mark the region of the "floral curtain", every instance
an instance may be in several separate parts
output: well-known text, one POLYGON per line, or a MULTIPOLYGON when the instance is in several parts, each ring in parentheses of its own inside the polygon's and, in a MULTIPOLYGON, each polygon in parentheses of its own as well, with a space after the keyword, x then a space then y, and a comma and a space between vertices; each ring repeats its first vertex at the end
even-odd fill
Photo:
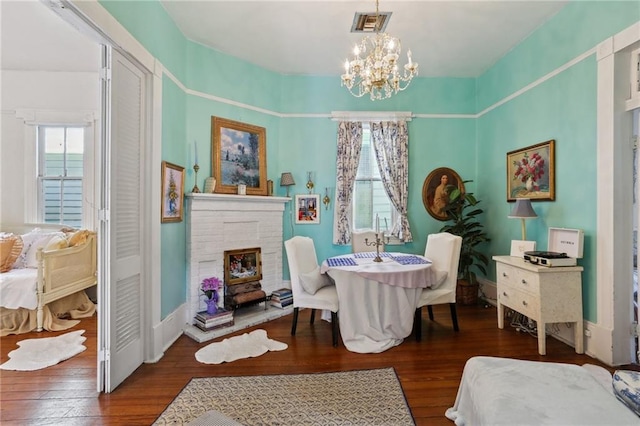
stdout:
POLYGON ((353 188, 358 168, 362 143, 362 122, 347 122, 343 121, 339 123, 337 140, 336 179, 336 192, 334 208, 334 218, 333 243, 343 245, 350 244, 351 237, 352 205, 353 188))
POLYGON ((385 122, 370 122, 371 135, 376 155, 379 170, 384 187, 392 203, 399 214, 399 218, 393 225, 391 234, 405 242, 412 242, 412 235, 407 215, 408 193, 408 134, 406 121, 400 121, 394 122, 389 121, 385 122))

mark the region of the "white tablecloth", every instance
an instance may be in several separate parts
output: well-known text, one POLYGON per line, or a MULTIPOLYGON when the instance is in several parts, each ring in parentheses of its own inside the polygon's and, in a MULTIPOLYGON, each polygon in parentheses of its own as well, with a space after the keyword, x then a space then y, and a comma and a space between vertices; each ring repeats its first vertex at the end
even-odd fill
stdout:
MULTIPOLYGON (((372 258, 356 258, 357 266, 329 266, 325 260, 321 267, 321 272, 326 273, 334 279, 339 299, 339 324, 341 336, 346 348, 352 352, 365 353, 379 353, 398 345, 411 334, 416 306, 423 288, 429 286, 432 278, 431 263, 405 265, 401 265, 389 257, 383 257, 384 262, 375 263, 372 258)), ((399 252, 391 255, 401 255, 399 252)))

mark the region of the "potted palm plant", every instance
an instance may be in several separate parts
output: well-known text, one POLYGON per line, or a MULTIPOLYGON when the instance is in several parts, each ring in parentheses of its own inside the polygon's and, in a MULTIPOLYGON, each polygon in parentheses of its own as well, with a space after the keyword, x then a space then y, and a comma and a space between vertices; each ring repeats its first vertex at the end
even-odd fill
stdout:
MULTIPOLYGON (((468 305, 476 304, 478 299, 478 284, 474 268, 486 275, 486 267, 489 261, 488 257, 476 248, 480 244, 491 240, 483 229, 483 225, 478 220, 478 215, 483 214, 483 209, 476 207, 481 202, 475 198, 473 193, 463 192, 455 185, 449 185, 448 190, 449 196, 448 203, 443 210, 447 215, 449 223, 441 228, 440 232, 448 232, 462 237, 462 242, 458 272, 457 295, 457 303, 468 305)), ((473 182, 469 180, 462 183, 473 182)))

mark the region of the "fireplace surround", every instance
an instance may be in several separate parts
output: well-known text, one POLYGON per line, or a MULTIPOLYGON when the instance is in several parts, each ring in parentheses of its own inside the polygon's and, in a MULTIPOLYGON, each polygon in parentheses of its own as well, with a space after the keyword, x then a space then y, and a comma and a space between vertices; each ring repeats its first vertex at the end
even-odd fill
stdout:
MULTIPOLYGON (((200 288, 203 279, 214 276, 222 280, 225 276, 224 252, 259 247, 261 260, 261 288, 267 295, 279 288, 283 287, 282 271, 283 259, 283 216, 286 203, 291 199, 286 197, 194 193, 185 195, 187 236, 186 248, 187 254, 187 323, 190 323, 197 312, 206 309, 200 288)), ((219 303, 222 307, 222 297, 219 303)))

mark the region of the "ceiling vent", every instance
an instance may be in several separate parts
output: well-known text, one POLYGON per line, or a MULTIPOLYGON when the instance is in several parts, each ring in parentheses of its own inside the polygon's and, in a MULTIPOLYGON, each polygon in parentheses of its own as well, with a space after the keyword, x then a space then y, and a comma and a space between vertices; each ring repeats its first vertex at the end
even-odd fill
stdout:
POLYGON ((351 29, 351 33, 371 33, 376 32, 377 27, 379 32, 384 32, 392 12, 378 12, 377 17, 375 12, 367 13, 357 12, 356 11, 351 29))

